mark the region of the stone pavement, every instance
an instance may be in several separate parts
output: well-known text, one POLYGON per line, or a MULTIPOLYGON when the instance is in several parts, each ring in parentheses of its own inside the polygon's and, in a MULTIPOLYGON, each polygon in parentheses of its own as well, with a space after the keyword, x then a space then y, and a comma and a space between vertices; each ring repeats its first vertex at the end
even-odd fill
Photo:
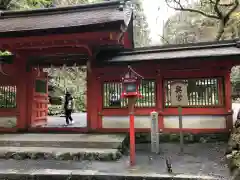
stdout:
POLYGON ((145 177, 156 176, 160 179, 167 179, 160 176, 168 177, 170 179, 177 179, 176 176, 180 179, 186 179, 187 174, 194 179, 209 179, 209 176, 219 179, 226 180, 230 179, 228 168, 225 162, 224 155, 226 147, 226 143, 187 144, 185 148, 184 155, 179 155, 179 148, 178 144, 172 144, 166 143, 161 145, 161 153, 157 155, 149 153, 149 145, 143 144, 137 146, 137 163, 135 167, 129 168, 129 157, 125 156, 116 162, 114 162, 80 161, 82 162, 70 161, 61 161, 47 160, 41 161, 26 160, 22 161, 10 160, 0 160, 0 177, 3 172, 11 174, 17 173, 28 174, 36 174, 41 173, 62 175, 81 174, 95 175, 126 176, 143 176, 145 177), (173 176, 167 174, 165 162, 166 157, 171 159, 173 172, 173 176))
MULTIPOLYGON (((61 117, 60 115, 56 116, 48 116, 48 118, 47 122, 48 122, 46 126, 41 126, 43 127, 50 128, 57 127, 61 128, 62 127, 66 127, 64 126, 66 122, 65 119, 65 117, 61 117)), ((76 127, 80 127, 82 128, 87 127, 87 114, 85 113, 73 113, 72 116, 75 123, 72 125, 66 126, 68 127, 72 127, 70 128, 76 127)))

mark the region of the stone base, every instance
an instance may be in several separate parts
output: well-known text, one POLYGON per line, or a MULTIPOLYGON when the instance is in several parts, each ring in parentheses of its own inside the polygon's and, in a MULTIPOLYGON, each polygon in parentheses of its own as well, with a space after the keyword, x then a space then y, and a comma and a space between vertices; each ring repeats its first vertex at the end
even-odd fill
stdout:
MULTIPOLYGON (((204 133, 198 134, 184 133, 184 143, 209 143, 222 141, 223 142, 227 142, 229 137, 229 133, 204 133)), ((180 140, 180 138, 179 133, 159 133, 159 139, 160 143, 169 142, 179 142, 180 140)), ((150 133, 136 133, 136 143, 150 143, 151 141, 150 133)))
POLYGON ((78 161, 85 160, 114 161, 119 159, 122 155, 125 150, 125 140, 126 136, 122 135, 106 134, 16 134, 6 134, 4 135, 0 135, 0 159, 13 159, 17 160, 34 159, 59 160, 76 160, 78 161))

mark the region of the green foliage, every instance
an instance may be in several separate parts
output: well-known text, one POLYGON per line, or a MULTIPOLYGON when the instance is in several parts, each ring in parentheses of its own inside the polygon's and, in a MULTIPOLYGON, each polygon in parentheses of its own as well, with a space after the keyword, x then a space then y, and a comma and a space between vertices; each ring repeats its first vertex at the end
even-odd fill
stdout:
POLYGON ((48 115, 53 116, 54 115, 58 115, 63 113, 63 109, 61 105, 49 105, 48 108, 48 115))
POLYGON ((13 92, 10 88, 12 87, 2 86, 1 85, 0 92, 0 108, 15 108, 16 106, 16 92, 14 89, 13 92))
POLYGON ((0 9, 4 10, 7 9, 7 8, 11 2, 13 0, 4 0, 0 1, 0 9))
POLYGON ((0 56, 7 56, 12 55, 12 53, 8 51, 0 51, 0 56))
MULTIPOLYGON (((201 1, 196 1, 192 4, 186 5, 181 9, 177 9, 178 6, 174 6, 170 4, 172 8, 178 10, 179 12, 173 16, 169 18, 165 25, 164 30, 164 38, 168 43, 173 44, 196 43, 194 42, 209 41, 226 39, 230 39, 234 38, 239 37, 239 17, 238 19, 239 6, 230 14, 229 18, 225 18, 224 22, 218 14, 215 8, 214 4, 216 0, 211 1, 207 0, 199 0, 201 1)), ((218 9, 223 16, 224 17, 229 13, 232 8, 233 10, 235 6, 235 0, 231 1, 234 4, 228 2, 225 7, 222 3, 218 5, 218 9)), ((173 0, 173 2, 184 2, 181 0, 179 1, 173 0)))
POLYGON ((22 9, 20 10, 28 9, 45 8, 50 7, 52 5, 53 1, 54 0, 12 0, 8 6, 8 9, 15 10, 22 9))
POLYGON ((134 39, 134 43, 135 47, 140 47, 149 46, 151 42, 151 38, 150 40, 149 35, 150 32, 148 28, 148 24, 146 20, 146 16, 144 13, 144 11, 142 5, 142 0, 135 0, 137 1, 133 1, 133 6, 134 22, 133 20, 134 25, 133 29, 134 39))
POLYGON ((84 94, 80 94, 82 95, 77 96, 74 98, 75 102, 75 111, 86 112, 86 109, 85 98, 84 94))
POLYGON ((66 89, 71 92, 75 100, 75 105, 76 111, 85 111, 85 104, 86 78, 86 67, 80 67, 74 66, 72 67, 64 67, 60 69, 61 68, 53 68, 55 67, 45 69, 48 73, 50 77, 49 78, 49 86, 53 88, 50 89, 52 89, 49 93, 51 97, 64 97, 66 89))

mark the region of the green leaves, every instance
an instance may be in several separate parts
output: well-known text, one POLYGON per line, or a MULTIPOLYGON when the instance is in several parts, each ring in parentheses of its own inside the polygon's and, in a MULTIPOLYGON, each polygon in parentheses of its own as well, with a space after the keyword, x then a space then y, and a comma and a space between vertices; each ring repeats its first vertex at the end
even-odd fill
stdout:
POLYGON ((8 8, 8 9, 12 10, 16 10, 21 9, 21 10, 28 9, 45 8, 46 8, 52 5, 53 0, 12 0, 9 5, 8 8))
POLYGON ((145 17, 144 11, 142 6, 142 2, 141 0, 137 0, 132 2, 133 4, 134 24, 133 31, 134 37, 134 41, 135 47, 140 47, 149 46, 149 45, 151 41, 149 37, 149 34, 150 32, 148 28, 148 24, 146 20, 146 15, 145 17))
POLYGON ((12 53, 8 51, 0 51, 0 56, 7 56, 12 55, 12 53))
MULTIPOLYGON (((165 39, 172 44, 193 43, 203 41, 208 41, 228 39, 238 38, 240 34, 240 19, 239 6, 236 10, 235 7, 239 5, 236 0, 228 1, 223 5, 223 1, 213 0, 200 0, 188 5, 182 6, 184 10, 179 9, 179 13, 169 18, 164 28, 164 39, 165 39), (213 18, 212 16, 217 16, 217 18, 213 18), (199 13, 199 11, 205 13, 199 13), (228 18, 228 14, 230 15, 228 18)), ((181 2, 184 0, 171 0, 174 2, 181 2)))

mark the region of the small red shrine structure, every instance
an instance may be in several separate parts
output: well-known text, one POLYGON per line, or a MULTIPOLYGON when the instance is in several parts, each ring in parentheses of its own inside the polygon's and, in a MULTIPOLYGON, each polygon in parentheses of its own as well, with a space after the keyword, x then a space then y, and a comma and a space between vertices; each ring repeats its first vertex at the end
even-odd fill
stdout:
POLYGON ((42 130, 49 131, 53 130, 62 131, 127 132, 129 128, 127 101, 120 98, 119 103, 112 105, 109 100, 112 93, 121 96, 122 89, 121 76, 127 69, 129 65, 145 78, 139 85, 139 90, 143 97, 137 101, 135 108, 135 127, 137 132, 149 131, 151 125, 149 119, 150 113, 154 110, 159 112, 159 129, 168 132, 179 132, 177 107, 171 106, 171 85, 173 81, 179 80, 187 82, 188 104, 182 109, 183 119, 183 131, 196 133, 209 132, 229 132, 232 126, 231 91, 230 74, 232 66, 240 64, 240 50, 238 41, 228 41, 190 44, 178 46, 172 45, 160 47, 133 48, 133 18, 131 8, 128 2, 112 1, 96 4, 67 7, 32 10, 28 11, 17 11, 1 12, 0 25, 0 49, 12 52, 15 56, 13 64, 3 64, 3 70, 7 75, 0 74, 0 90, 2 94, 0 100, 6 102, 0 109, 0 121, 6 121, 6 125, 0 131, 29 131, 42 130), (38 124, 46 123, 47 117, 48 90, 47 85, 47 74, 43 72, 43 67, 58 66, 65 64, 70 66, 75 63, 88 66, 87 78, 87 128, 38 128, 38 124), (11 97, 6 100, 5 94, 11 97), (13 121, 17 125, 11 125, 13 121))

